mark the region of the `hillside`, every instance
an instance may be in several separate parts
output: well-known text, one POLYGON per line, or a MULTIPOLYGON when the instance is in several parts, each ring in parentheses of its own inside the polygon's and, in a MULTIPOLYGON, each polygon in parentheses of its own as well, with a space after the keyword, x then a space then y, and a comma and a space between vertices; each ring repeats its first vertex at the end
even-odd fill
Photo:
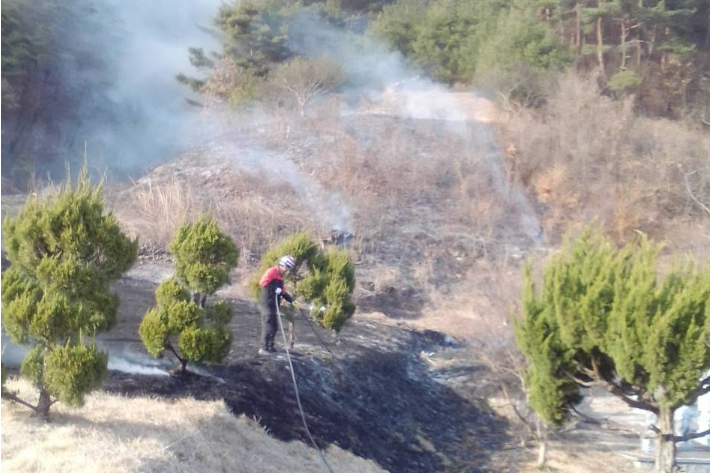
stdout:
MULTIPOLYGON (((206 0, 176 5, 174 0, 4 0, 2 14, 2 214, 11 218, 29 197, 38 203, 81 172, 87 200, 29 215, 26 226, 3 220, 3 374, 11 373, 8 387, 34 400, 35 394, 16 374, 27 348, 9 344, 8 336, 41 344, 21 371, 35 380, 53 422, 45 423, 2 399, 2 471, 327 471, 310 441, 323 449, 334 472, 615 472, 635 469, 641 434, 658 439, 659 471, 674 472, 673 458, 709 457, 708 448, 682 442, 672 416, 710 389, 710 50, 710 1, 616 0, 206 0), (297 281, 310 268, 312 292, 338 296, 318 300, 329 320, 350 318, 338 333, 322 329, 300 309, 291 361, 278 334, 275 355, 257 354, 261 317, 248 285, 272 259, 268 249, 301 230, 326 251, 300 265, 297 281), (182 253, 169 245, 180 228, 208 216, 212 235, 190 237, 182 253), (155 287, 173 275, 180 258, 192 259, 166 296, 139 331, 144 314, 156 304, 155 287), (196 307, 183 287, 188 265, 196 278, 192 300, 225 301, 221 307, 196 307), (598 233, 602 248, 566 245, 586 230, 598 233), (175 370, 175 350, 200 357, 181 377, 175 370), (95 389, 81 411, 62 404, 80 401, 82 389, 95 389), (198 261, 216 240, 222 246, 205 261, 198 261), (168 342, 163 333, 184 330, 187 335, 168 342), (538 451, 547 454, 544 470, 534 464, 538 451), (92 346, 88 336, 111 326, 92 346), (655 422, 631 405, 659 414, 655 422), (626 405, 599 386, 625 396, 626 405)), ((287 281, 289 292, 304 299, 310 288, 287 281)))
MULTIPOLYGON (((255 305, 251 300, 227 298, 237 313, 230 327, 235 337, 230 355, 220 366, 193 366, 182 380, 168 375, 175 362, 169 358, 154 360, 145 352, 135 334, 142 315, 153 303, 154 280, 164 277, 162 264, 147 260, 114 286, 122 301, 119 326, 100 338, 100 347, 110 353, 109 375, 100 392, 89 396, 85 407, 77 411, 58 404, 52 423, 44 424, 19 406, 2 401, 3 471, 216 471, 270 471, 289 466, 294 471, 326 471, 311 448, 300 417, 280 337, 277 355, 266 358, 256 355, 259 321, 255 305)), ((437 331, 412 329, 376 313, 359 313, 335 341, 331 333, 311 328, 304 318, 296 320, 296 344, 292 354, 301 399, 310 431, 334 471, 385 471, 398 472, 473 471, 480 472, 535 471, 533 445, 527 443, 528 435, 499 389, 499 374, 480 359, 476 348, 437 331)), ((581 422, 573 430, 559 433, 551 441, 550 466, 568 472, 627 471, 629 461, 609 451, 628 452, 638 440, 626 430, 607 432, 598 425, 581 422), (582 440, 589 445, 581 456, 575 446, 582 440)), ((31 399, 33 394, 26 383, 12 381, 8 385, 31 399)), ((611 413, 593 408, 588 413, 599 419, 611 413)))
MULTIPOLYGON (((323 467, 316 451, 300 442, 281 442, 268 435, 263 426, 256 421, 243 416, 235 417, 221 401, 196 401, 187 397, 172 400, 151 397, 134 397, 100 392, 89 396, 85 408, 78 410, 58 406, 52 423, 48 424, 32 416, 20 406, 2 403, 2 471, 105 472, 176 472, 215 471, 268 472, 290 471, 319 472, 323 467)), ((384 471, 371 462, 360 459, 336 446, 329 446, 325 453, 326 459, 337 472, 379 472, 384 471)), ((24 382, 11 382, 8 387, 29 396, 32 388, 24 382)))

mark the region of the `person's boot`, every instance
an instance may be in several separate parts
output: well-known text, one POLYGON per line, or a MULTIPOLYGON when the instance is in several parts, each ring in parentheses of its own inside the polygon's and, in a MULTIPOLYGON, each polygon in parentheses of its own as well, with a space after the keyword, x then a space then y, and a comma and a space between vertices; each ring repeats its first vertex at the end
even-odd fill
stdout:
POLYGON ((259 348, 258 353, 260 355, 270 355, 271 353, 268 348, 259 348))
POLYGON ((266 349, 269 353, 275 353, 276 351, 276 350, 273 345, 269 345, 266 349))

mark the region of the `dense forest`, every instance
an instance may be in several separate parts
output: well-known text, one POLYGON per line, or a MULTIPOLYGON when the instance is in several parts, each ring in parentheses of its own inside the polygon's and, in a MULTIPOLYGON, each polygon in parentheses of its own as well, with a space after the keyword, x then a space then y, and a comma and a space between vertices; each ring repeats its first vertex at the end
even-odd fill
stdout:
MULTIPOLYGON (((286 0, 260 2, 248 1, 222 6, 215 22, 222 36, 222 51, 211 55, 198 48, 190 51, 195 67, 221 71, 209 81, 179 77, 197 89, 223 95, 236 105, 265 93, 258 82, 279 70, 279 65, 307 52, 314 53, 304 44, 317 33, 303 29, 304 18, 318 18, 321 23, 347 30, 355 43, 367 44, 365 38, 379 38, 404 55, 413 68, 449 85, 473 86, 493 92, 503 92, 529 106, 537 106, 544 97, 550 74, 571 67, 584 71, 596 71, 601 88, 612 97, 633 94, 639 109, 650 115, 677 118, 693 116, 706 119, 710 86, 708 71, 708 51, 710 47, 710 2, 706 0, 653 1, 601 0, 542 0, 538 1, 494 0, 471 2, 456 0, 399 0, 393 3, 346 1, 306 2, 286 0)), ((323 44, 320 52, 327 55, 328 45, 323 44)))
MULTIPOLYGON (((350 91, 361 86, 384 87, 389 84, 372 84, 352 62, 338 58, 338 48, 323 32, 331 29, 357 48, 388 48, 402 53, 413 74, 422 74, 457 88, 476 88, 498 98, 505 106, 540 107, 545 103, 561 71, 572 70, 593 74, 603 94, 615 100, 630 97, 637 111, 647 116, 687 120, 691 127, 710 123, 710 0, 485 0, 474 2, 459 0, 326 0, 247 0, 224 4, 204 14, 213 22, 202 26, 206 36, 219 39, 219 48, 198 44, 184 52, 194 67, 177 75, 177 79, 201 95, 190 104, 226 103, 235 108, 266 102, 297 102, 303 116, 311 98, 331 90, 350 91)), ((116 149, 128 146, 139 163, 167 157, 169 146, 156 152, 137 145, 130 132, 122 129, 126 122, 139 122, 142 111, 113 93, 123 79, 114 60, 121 27, 113 25, 117 12, 88 0, 43 0, 35 2, 8 0, 2 6, 2 59, 3 177, 21 188, 33 175, 64 168, 64 162, 80 160, 91 128, 102 122, 102 165, 121 169, 116 149)), ((189 89, 172 93, 184 103, 189 89)), ((175 73, 164 71, 173 83, 175 73)))

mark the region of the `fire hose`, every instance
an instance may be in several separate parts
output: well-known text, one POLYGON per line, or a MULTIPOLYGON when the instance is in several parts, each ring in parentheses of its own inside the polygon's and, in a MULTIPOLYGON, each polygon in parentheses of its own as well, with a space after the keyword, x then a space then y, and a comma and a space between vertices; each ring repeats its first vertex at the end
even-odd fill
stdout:
POLYGON ((297 402, 303 424, 306 432, 312 444, 318 453, 321 460, 329 473, 333 473, 320 448, 319 448, 311 434, 306 421, 305 416, 300 399, 294 368, 289 350, 286 336, 281 319, 281 316, 279 308, 279 296, 282 292, 281 288, 277 288, 276 291, 275 304, 278 322, 283 339, 294 387, 297 402))

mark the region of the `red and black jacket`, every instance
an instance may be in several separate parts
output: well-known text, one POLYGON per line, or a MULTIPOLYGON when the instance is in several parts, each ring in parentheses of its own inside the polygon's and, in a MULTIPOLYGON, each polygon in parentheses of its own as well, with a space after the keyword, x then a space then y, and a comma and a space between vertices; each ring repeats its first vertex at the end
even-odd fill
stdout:
POLYGON ((289 303, 294 302, 292 298, 284 289, 284 283, 282 275, 279 271, 278 266, 274 266, 266 271, 259 284, 261 288, 260 303, 264 309, 265 308, 271 311, 275 311, 275 307, 277 299, 276 290, 279 287, 282 291, 280 296, 289 303))

